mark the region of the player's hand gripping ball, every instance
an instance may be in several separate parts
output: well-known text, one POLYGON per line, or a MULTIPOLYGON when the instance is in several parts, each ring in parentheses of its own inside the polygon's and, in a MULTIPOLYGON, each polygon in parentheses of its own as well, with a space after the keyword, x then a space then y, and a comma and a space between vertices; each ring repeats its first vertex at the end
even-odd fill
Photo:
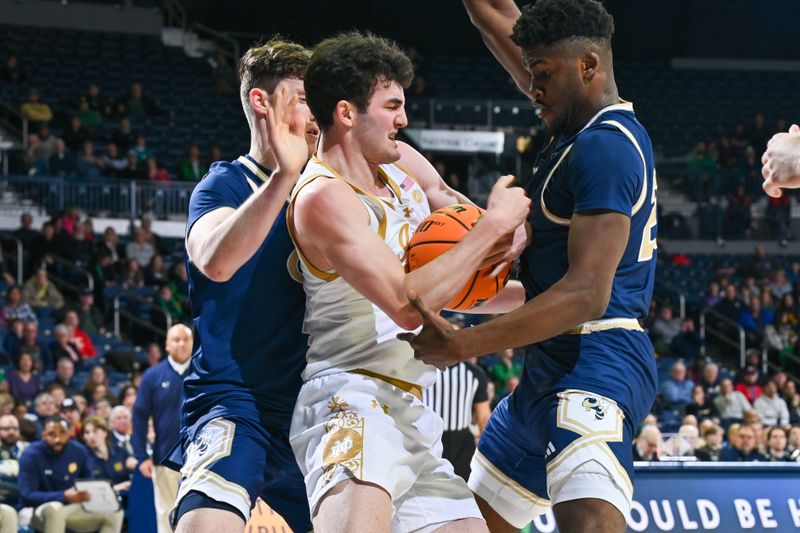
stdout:
MULTIPOLYGON (((456 204, 436 210, 419 225, 409 244, 406 269, 410 272, 419 268, 443 254, 462 239, 472 229, 485 210, 475 206, 463 204, 456 204)), ((475 308, 492 299, 502 290, 509 278, 511 265, 509 264, 493 277, 488 277, 494 267, 489 267, 476 271, 465 286, 445 307, 451 310, 467 310, 475 308)))

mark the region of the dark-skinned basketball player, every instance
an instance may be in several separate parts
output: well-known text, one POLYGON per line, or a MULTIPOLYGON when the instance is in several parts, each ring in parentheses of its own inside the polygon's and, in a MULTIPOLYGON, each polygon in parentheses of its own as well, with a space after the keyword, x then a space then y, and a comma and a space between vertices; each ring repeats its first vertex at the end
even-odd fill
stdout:
POLYGON ((519 387, 495 409, 473 459, 470 482, 491 532, 517 531, 552 504, 561 533, 624 532, 633 491, 631 445, 632 435, 654 400, 657 380, 652 345, 638 322, 649 309, 655 272, 656 181, 650 138, 635 116, 632 105, 619 99, 614 78, 611 45, 613 20, 600 3, 592 0, 542 0, 520 12, 511 0, 463 0, 489 48, 539 109, 554 138, 538 161, 528 192, 531 198, 531 242, 522 257, 521 277, 528 298, 524 306, 476 327, 455 331, 413 295, 409 297, 426 320, 420 335, 406 335, 420 360, 440 366, 508 348, 527 346, 525 370, 519 387))

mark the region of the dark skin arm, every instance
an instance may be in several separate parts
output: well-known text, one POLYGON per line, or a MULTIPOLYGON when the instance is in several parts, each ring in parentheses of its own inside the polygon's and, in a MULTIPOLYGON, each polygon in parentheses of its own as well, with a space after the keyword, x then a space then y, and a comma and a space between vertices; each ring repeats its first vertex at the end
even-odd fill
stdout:
POLYGON ((513 28, 521 13, 513 0, 462 0, 474 26, 479 30, 487 47, 511 76, 523 94, 529 95, 531 81, 531 74, 525 69, 521 50, 510 38, 513 28))
POLYGON ((415 357, 438 367, 443 368, 472 357, 537 343, 560 334, 581 323, 601 317, 608 305, 614 276, 629 239, 630 221, 628 216, 615 212, 602 212, 595 214, 575 214, 571 221, 568 246, 569 268, 565 276, 546 291, 517 309, 498 318, 474 327, 456 330, 443 318, 429 310, 414 293, 408 297, 423 318, 423 330, 418 334, 401 334, 398 338, 410 342, 415 351, 415 357))

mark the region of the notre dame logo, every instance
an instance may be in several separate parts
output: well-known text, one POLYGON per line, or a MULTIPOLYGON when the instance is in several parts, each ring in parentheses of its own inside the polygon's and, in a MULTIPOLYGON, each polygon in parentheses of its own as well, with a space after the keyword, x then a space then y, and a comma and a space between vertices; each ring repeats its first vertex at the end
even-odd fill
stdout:
POLYGON ((582 405, 587 411, 594 411, 595 419, 598 420, 604 420, 606 412, 601 403, 597 398, 591 397, 587 397, 582 400, 582 405))
POLYGON ((330 435, 323 451, 323 460, 325 465, 330 465, 347 461, 356 457, 363 450, 363 439, 361 435, 353 429, 347 428, 340 428, 330 435))
POLYGON ((405 262, 407 255, 407 249, 410 243, 411 235, 410 224, 406 223, 399 229, 398 235, 398 243, 402 251, 398 256, 401 262, 405 262))

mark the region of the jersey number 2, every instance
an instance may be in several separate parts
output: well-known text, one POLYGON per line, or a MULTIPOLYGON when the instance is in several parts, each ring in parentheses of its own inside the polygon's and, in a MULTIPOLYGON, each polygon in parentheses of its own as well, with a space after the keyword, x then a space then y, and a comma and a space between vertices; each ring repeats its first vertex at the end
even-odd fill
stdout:
POLYGON ((657 239, 654 230, 657 224, 657 215, 656 192, 657 187, 655 175, 654 173, 653 188, 651 196, 651 212, 644 228, 639 252, 638 261, 642 262, 651 260, 657 247, 657 239))

